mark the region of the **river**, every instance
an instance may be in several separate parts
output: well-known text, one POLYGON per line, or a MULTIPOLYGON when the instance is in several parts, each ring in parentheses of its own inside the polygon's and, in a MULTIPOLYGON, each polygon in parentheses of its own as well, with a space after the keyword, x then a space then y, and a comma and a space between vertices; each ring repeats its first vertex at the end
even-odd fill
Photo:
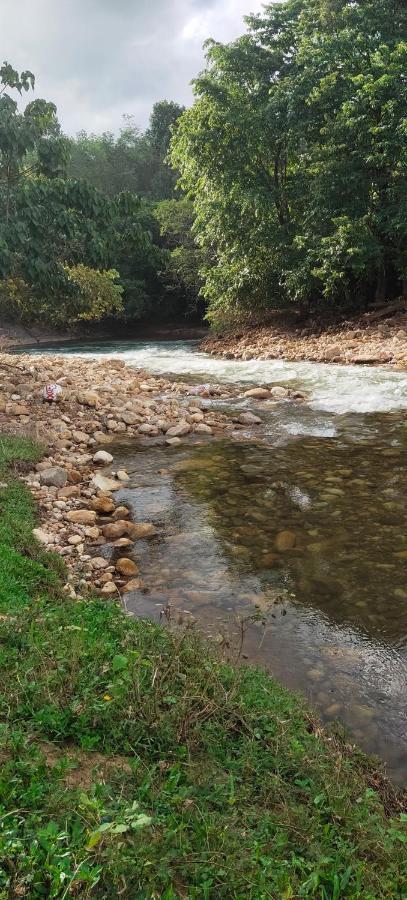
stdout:
POLYGON ((160 619, 164 608, 167 617, 186 622, 193 619, 231 656, 262 664, 291 689, 303 691, 327 722, 340 720, 360 747, 383 758, 394 781, 407 783, 407 718, 405 701, 407 668, 407 421, 407 375, 384 367, 367 368, 275 361, 232 361, 216 359, 203 353, 191 342, 147 342, 78 343, 48 350, 52 352, 121 356, 127 363, 149 371, 202 382, 241 384, 286 384, 308 392, 307 404, 279 403, 269 407, 252 404, 265 422, 260 435, 245 434, 242 440, 205 440, 169 448, 162 443, 123 442, 115 444, 115 465, 124 464, 131 480, 119 496, 132 507, 136 520, 155 522, 160 536, 149 542, 138 542, 135 554, 147 588, 124 596, 128 612, 160 619), (285 550, 277 545, 281 531, 295 536, 295 546, 285 550))

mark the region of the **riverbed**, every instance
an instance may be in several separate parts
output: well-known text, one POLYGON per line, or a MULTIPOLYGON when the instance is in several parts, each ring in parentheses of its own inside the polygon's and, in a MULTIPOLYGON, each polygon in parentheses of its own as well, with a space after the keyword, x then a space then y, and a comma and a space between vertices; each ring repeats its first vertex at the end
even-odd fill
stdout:
POLYGON ((342 721, 360 747, 385 759, 389 774, 399 783, 407 782, 407 720, 405 698, 407 667, 407 426, 407 375, 389 369, 273 361, 222 361, 200 352, 193 342, 120 342, 103 344, 74 344, 48 350, 101 357, 118 355, 129 364, 151 372, 204 383, 287 385, 307 393, 308 403, 263 404, 237 400, 232 406, 250 408, 264 420, 260 433, 243 432, 240 440, 205 440, 173 447, 125 440, 114 445, 115 466, 125 466, 131 480, 119 496, 132 508, 135 519, 155 522, 158 538, 137 544, 135 554, 146 588, 124 595, 128 611, 138 615, 197 624, 232 657, 262 664, 292 689, 304 691, 325 721, 342 721), (285 550, 279 534, 290 535, 285 550))

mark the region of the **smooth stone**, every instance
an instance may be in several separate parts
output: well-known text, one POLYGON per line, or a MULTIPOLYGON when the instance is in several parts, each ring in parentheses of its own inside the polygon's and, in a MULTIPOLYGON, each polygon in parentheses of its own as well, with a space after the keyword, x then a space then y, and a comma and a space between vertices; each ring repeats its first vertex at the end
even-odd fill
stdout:
POLYGON ((251 425, 260 424, 263 422, 260 418, 249 412, 246 412, 241 414, 238 418, 238 423, 245 425, 251 425))
POLYGON ((127 533, 131 536, 133 540, 138 540, 145 539, 153 537, 157 534, 157 530, 152 523, 128 523, 127 533))
POLYGON ((98 450, 93 457, 93 462, 104 465, 110 465, 113 461, 113 455, 108 452, 104 450, 98 450))
POLYGON ((116 540, 124 535, 128 532, 129 523, 127 521, 119 520, 119 521, 110 523, 103 527, 102 530, 104 537, 110 540, 116 540))
POLYGON ((177 437, 181 437, 189 434, 191 430, 191 426, 188 423, 184 422, 177 425, 170 427, 166 433, 167 438, 177 437))
POLYGON ((116 569, 121 575, 127 576, 138 575, 139 569, 135 562, 128 558, 124 557, 117 560, 116 565, 116 569))
POLYGON ((262 400, 268 399, 270 396, 270 390, 263 388, 254 388, 244 392, 243 396, 249 398, 257 399, 262 400))
POLYGON ((110 581, 104 584, 100 590, 101 594, 110 596, 111 595, 117 594, 118 592, 117 588, 114 582, 110 581))
POLYGON ((88 525, 94 525, 96 518, 96 512, 93 510, 81 509, 79 510, 73 510, 67 513, 67 517, 68 521, 79 524, 88 525))
POLYGON ((131 479, 125 470, 118 470, 116 478, 117 477, 120 481, 125 482, 127 482, 131 479))

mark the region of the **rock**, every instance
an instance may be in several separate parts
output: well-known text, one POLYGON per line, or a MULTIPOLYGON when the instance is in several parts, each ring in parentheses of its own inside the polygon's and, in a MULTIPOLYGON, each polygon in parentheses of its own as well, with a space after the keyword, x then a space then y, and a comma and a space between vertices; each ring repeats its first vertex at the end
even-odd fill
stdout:
POLYGON ((172 437, 174 438, 166 438, 165 443, 170 446, 173 446, 178 445, 182 443, 181 438, 177 437, 172 437))
POLYGON ((95 510, 83 509, 68 511, 67 517, 68 521, 84 525, 94 525, 96 518, 96 514, 95 510))
POLYGON ((109 419, 107 423, 107 427, 109 431, 116 432, 125 432, 126 430, 126 426, 123 421, 118 421, 113 419, 109 419))
POLYGON ((112 517, 114 519, 122 519, 126 518, 130 515, 129 510, 126 506, 122 505, 119 505, 115 510, 112 517))
POLYGON ((69 544, 74 546, 80 544, 82 541, 81 535, 75 534, 73 535, 72 535, 68 538, 68 542, 69 544))
POLYGON ((134 578, 127 582, 125 586, 125 590, 126 592, 137 591, 141 590, 144 586, 144 584, 142 580, 137 578, 134 578))
POLYGON ((120 487, 119 483, 111 478, 104 476, 100 473, 96 473, 93 477, 91 481, 91 485, 97 489, 104 492, 115 491, 120 487))
POLYGON ((99 450, 94 454, 93 458, 93 462, 98 464, 107 465, 111 464, 113 461, 113 455, 108 452, 103 450, 99 450))
POLYGON ((77 401, 81 404, 93 408, 97 408, 99 405, 99 397, 97 393, 92 391, 83 391, 77 394, 77 401))
POLYGON ((132 523, 127 523, 127 532, 133 540, 147 539, 153 537, 157 534, 157 530, 152 523, 132 523))
POLYGON ((121 575, 127 576, 138 575, 139 571, 138 567, 134 561, 128 558, 124 557, 117 560, 116 565, 116 569, 121 575))
POLYGON ((121 481, 123 482, 127 482, 130 480, 129 476, 126 471, 121 469, 122 470, 118 470, 117 474, 117 478, 121 481))
POLYGON ((212 435, 213 433, 212 428, 208 425, 204 423, 198 423, 194 428, 194 432, 197 433, 208 434, 212 435))
POLYGON ((61 488, 66 484, 67 480, 67 472, 65 469, 58 467, 49 467, 40 472, 39 479, 41 484, 49 486, 53 486, 61 488))
POLYGON ((114 546, 117 547, 125 547, 133 545, 133 541, 127 537, 122 537, 114 541, 114 546))
POLYGON ((46 545, 51 544, 55 542, 56 536, 50 533, 39 527, 33 529, 33 534, 37 541, 41 543, 46 545))
POLYGON ((68 482, 71 484, 76 485, 83 481, 83 476, 81 472, 79 470, 75 469, 70 469, 68 472, 68 482))
POLYGON ((270 390, 263 388, 254 388, 244 392, 244 397, 262 400, 268 399, 270 396, 270 390))
POLYGON ((121 420, 127 425, 132 425, 139 424, 141 420, 141 416, 136 413, 132 412, 128 410, 124 410, 120 415, 121 420))
POLYGON ((177 437, 181 437, 187 435, 191 430, 191 426, 186 422, 182 422, 178 425, 172 426, 167 430, 166 435, 167 438, 177 437))
POLYGON ((118 592, 116 585, 111 581, 109 581, 104 584, 100 590, 101 594, 110 596, 111 595, 117 594, 118 592))
POLYGON ((102 528, 102 532, 105 538, 109 540, 116 540, 124 535, 128 533, 128 530, 130 523, 121 519, 120 521, 110 523, 106 525, 102 528))
POLYGON ((93 500, 91 505, 93 509, 97 512, 101 514, 109 514, 113 512, 115 508, 115 504, 112 498, 107 496, 99 496, 93 500))
POLYGON ((92 569, 97 570, 101 570, 105 568, 109 565, 109 561, 102 557, 93 557, 90 561, 90 565, 92 569))
POLYGON ((87 444, 89 440, 89 435, 84 432, 78 431, 77 432, 76 430, 72 432, 72 436, 73 440, 77 443, 85 443, 87 444))
POLYGON ((275 386, 271 388, 270 393, 271 397, 275 400, 281 400, 289 398, 289 391, 287 388, 280 386, 275 386))
POLYGON ((238 423, 245 425, 253 425, 262 423, 261 419, 250 412, 246 412, 241 414, 238 418, 238 423))
POLYGON ((146 423, 141 425, 137 428, 138 432, 138 433, 143 434, 151 435, 152 436, 156 436, 160 433, 160 429, 156 426, 151 424, 146 423))
POLYGON ((275 542, 275 546, 277 551, 282 552, 293 549, 296 544, 296 536, 294 532, 288 531, 282 531, 277 534, 275 542))

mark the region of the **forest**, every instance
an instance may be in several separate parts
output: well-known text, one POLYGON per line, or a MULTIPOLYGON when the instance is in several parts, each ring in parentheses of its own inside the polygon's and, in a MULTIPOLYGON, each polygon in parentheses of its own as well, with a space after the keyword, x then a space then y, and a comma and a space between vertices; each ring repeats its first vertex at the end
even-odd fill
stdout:
POLYGON ((0 314, 15 320, 45 322, 57 327, 91 326, 95 322, 126 323, 145 319, 206 318, 216 330, 246 322, 263 322, 271 310, 291 308, 304 312, 329 306, 357 311, 407 294, 407 8, 402 0, 289 0, 266 6, 262 14, 246 17, 244 34, 229 45, 207 41, 205 69, 194 82, 194 104, 188 110, 166 99, 154 105, 147 130, 141 132, 132 116, 125 116, 119 135, 80 133, 72 139, 62 133, 54 103, 36 98, 20 110, 20 98, 34 87, 34 76, 29 70, 19 74, 8 62, 0 68, 0 314))

